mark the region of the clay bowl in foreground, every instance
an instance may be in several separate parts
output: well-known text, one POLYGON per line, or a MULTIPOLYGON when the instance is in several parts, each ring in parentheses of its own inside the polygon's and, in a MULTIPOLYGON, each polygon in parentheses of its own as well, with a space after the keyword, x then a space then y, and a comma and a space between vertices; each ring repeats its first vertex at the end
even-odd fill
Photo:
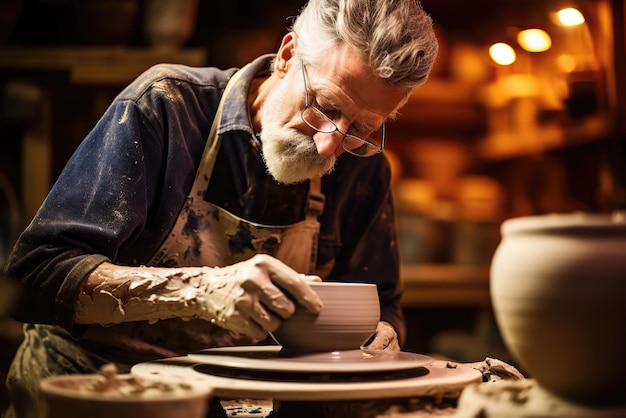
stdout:
POLYGON ((75 374, 53 376, 42 380, 40 384, 46 409, 46 418, 133 418, 140 417, 163 418, 204 418, 208 409, 208 401, 212 393, 210 388, 202 386, 193 386, 187 383, 175 381, 170 382, 142 380, 127 374, 115 376, 115 383, 112 388, 100 374, 75 374))

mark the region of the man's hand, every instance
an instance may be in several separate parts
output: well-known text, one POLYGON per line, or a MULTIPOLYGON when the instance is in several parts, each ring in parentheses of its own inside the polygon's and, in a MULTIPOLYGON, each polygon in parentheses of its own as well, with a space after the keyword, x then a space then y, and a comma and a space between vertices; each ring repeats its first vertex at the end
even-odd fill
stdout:
POLYGON ((317 277, 301 275, 273 257, 266 255, 257 255, 249 260, 220 269, 210 269, 201 280, 200 289, 204 290, 204 295, 199 298, 202 308, 200 316, 230 331, 236 336, 242 334, 258 339, 266 338, 268 332, 274 331, 279 327, 281 319, 291 316, 295 310, 294 301, 313 313, 320 313, 323 303, 307 282, 322 280, 317 277))
POLYGON ((384 321, 380 321, 377 326, 376 332, 370 338, 361 348, 367 350, 385 350, 400 351, 397 333, 396 332, 392 325, 384 321))
POLYGON ((109 324, 143 320, 154 321, 177 317, 185 319, 201 318, 228 330, 235 336, 245 335, 260 340, 266 338, 267 333, 277 329, 282 319, 294 314, 296 302, 312 313, 320 313, 323 303, 307 282, 322 280, 318 277, 301 275, 280 261, 268 255, 257 255, 248 260, 222 268, 198 267, 169 268, 143 267, 127 267, 104 263, 92 273, 82 287, 76 306, 74 318, 77 323, 87 323, 109 324))

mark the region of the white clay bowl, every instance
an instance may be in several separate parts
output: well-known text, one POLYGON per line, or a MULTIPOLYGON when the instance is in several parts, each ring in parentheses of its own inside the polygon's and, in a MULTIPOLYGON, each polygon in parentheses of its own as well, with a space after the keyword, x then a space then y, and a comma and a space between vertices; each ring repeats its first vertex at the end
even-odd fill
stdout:
POLYGON ((293 351, 325 352, 330 351, 358 349, 375 331, 380 318, 380 308, 377 287, 373 284, 334 282, 312 282, 311 286, 321 298, 324 304, 322 312, 318 315, 312 314, 299 306, 293 316, 284 320, 278 330, 271 333, 284 350, 293 351))
MULTIPOLYGON (((53 376, 42 380, 40 385, 45 403, 46 418, 135 418, 139 417, 162 418, 204 418, 208 409, 208 401, 212 392, 210 388, 203 386, 193 386, 187 383, 174 381, 170 382, 143 380, 139 390, 122 392, 97 390, 93 389, 104 380, 103 376, 98 374, 77 374, 53 376)), ((123 384, 130 381, 137 382, 137 378, 130 375, 118 375, 115 379, 123 384)))

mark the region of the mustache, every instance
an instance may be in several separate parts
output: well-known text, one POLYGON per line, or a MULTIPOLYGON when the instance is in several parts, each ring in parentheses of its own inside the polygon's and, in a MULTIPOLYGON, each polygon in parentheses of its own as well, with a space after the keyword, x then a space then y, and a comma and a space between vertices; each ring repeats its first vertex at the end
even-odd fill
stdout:
POLYGON ((328 165, 330 159, 334 163, 335 157, 327 158, 319 155, 314 139, 310 136, 300 131, 294 129, 292 132, 292 139, 293 143, 289 151, 295 155, 308 159, 312 165, 320 166, 324 166, 328 165))
MULTIPOLYGON (((284 131, 281 139, 274 142, 275 151, 280 152, 281 157, 285 159, 290 159, 295 158, 302 159, 302 158, 306 159, 308 164, 317 166, 328 164, 328 159, 319 155, 314 139, 310 136, 296 129, 291 128, 284 131)), ((263 141, 263 132, 261 132, 261 138, 263 141)))
POLYGON ((329 174, 334 168, 336 161, 335 155, 330 158, 321 157, 317 151, 317 147, 312 137, 300 131, 293 129, 282 128, 277 130, 269 129, 266 133, 270 138, 265 138, 262 130, 261 137, 263 145, 264 159, 269 171, 275 179, 282 183, 290 184, 300 182, 317 175, 329 174))

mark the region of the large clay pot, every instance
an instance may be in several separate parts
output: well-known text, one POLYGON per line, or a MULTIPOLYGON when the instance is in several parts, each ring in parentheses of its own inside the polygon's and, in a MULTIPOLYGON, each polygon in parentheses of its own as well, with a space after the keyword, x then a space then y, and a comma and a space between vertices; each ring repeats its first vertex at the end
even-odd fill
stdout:
POLYGON ((520 366, 544 388, 563 398, 585 403, 623 402, 623 395, 626 391, 626 263, 626 217, 622 214, 594 214, 575 213, 525 217, 506 220, 501 227, 502 240, 493 257, 491 268, 491 296, 495 315, 505 343, 520 366))

